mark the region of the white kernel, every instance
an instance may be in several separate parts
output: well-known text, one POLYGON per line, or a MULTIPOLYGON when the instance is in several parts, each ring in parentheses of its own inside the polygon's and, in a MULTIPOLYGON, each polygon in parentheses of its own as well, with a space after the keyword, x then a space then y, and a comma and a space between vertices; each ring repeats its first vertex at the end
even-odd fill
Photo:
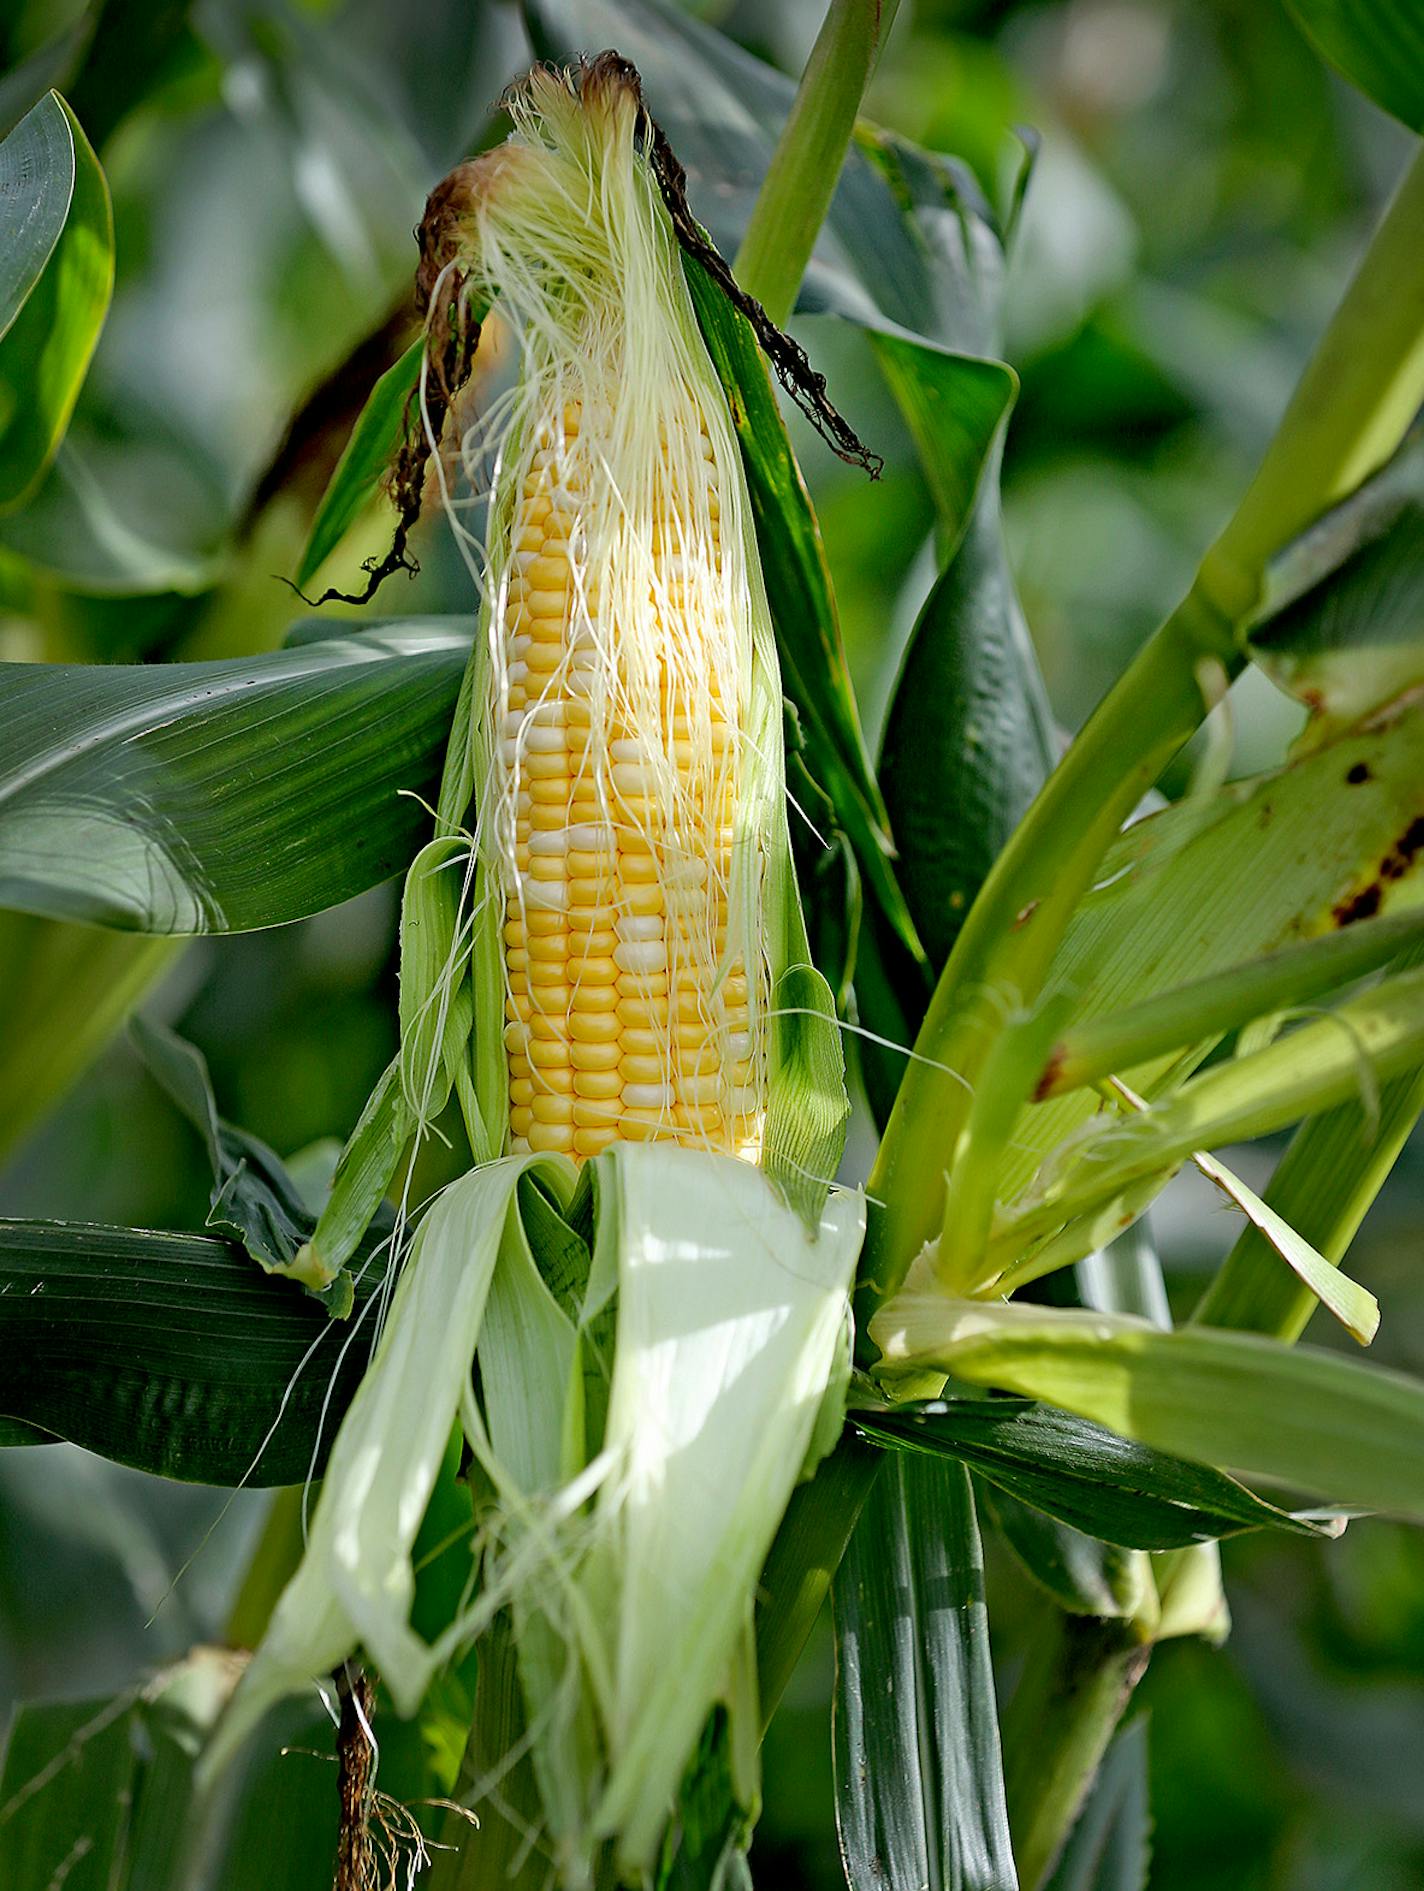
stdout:
POLYGON ((675 1100, 672 1086, 668 1084, 634 1083, 624 1083, 621 1094, 622 1103, 626 1108, 655 1110, 672 1108, 675 1100))
POLYGON ((616 929, 619 939, 626 943, 638 943, 658 940, 662 937, 664 922, 660 914, 647 915, 624 915, 617 920, 616 929))
POLYGON ((522 889, 524 903, 529 909, 556 912, 567 911, 568 899, 567 882, 560 880, 549 881, 530 878, 524 881, 522 889))
POLYGON ((667 967, 667 947, 659 940, 619 943, 614 949, 613 960, 619 971, 631 974, 649 975, 665 972, 667 967))
POLYGON ((567 852, 567 829, 556 829, 532 833, 528 842, 531 856, 556 856, 561 857, 567 852))

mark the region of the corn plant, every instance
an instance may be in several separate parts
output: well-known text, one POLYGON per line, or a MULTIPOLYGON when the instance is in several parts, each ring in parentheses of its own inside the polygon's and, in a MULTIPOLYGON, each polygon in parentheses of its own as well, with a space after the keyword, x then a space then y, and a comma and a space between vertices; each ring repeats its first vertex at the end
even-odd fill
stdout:
MULTIPOLYGON (((324 1698, 335 1724, 335 1885, 709 1888, 749 1884, 761 1734, 827 1601, 837 1642, 834 1750, 841 1855, 852 1891, 1142 1885, 1140 1721, 1117 1730, 1157 1642, 1229 1632, 1216 1543, 1243 1530, 1331 1536, 1362 1511, 1424 1521, 1424 1384, 1298 1339, 1317 1308, 1366 1347, 1380 1308, 1341 1263, 1424 1102, 1424 659, 1420 659, 1424 158, 1411 164, 1322 336, 1258 473, 1179 602, 1060 757, 1003 560, 995 480, 1015 379, 995 352, 993 291, 1008 231, 953 165, 856 122, 889 9, 835 0, 795 96, 717 36, 648 7, 527 7, 537 66, 509 86, 499 140, 435 186, 412 255, 422 329, 374 389, 314 518, 296 582, 333 574, 349 527, 383 480, 398 523, 359 604, 433 531, 449 532, 470 571, 469 611, 454 620, 304 621, 277 653, 186 666, 4 666, 9 741, 0 774, 0 896, 25 915, 97 926, 93 1027, 57 1060, 76 1069, 141 996, 173 937, 285 925, 401 872, 399 1048, 319 1189, 220 1113, 197 1049, 139 1015, 134 1042, 212 1158, 207 1234, 4 1222, 5 1444, 63 1437, 170 1478, 278 1490, 228 1635, 88 1721, 27 1709, 5 1761, 0 1858, 16 1891, 64 1882, 81 1821, 106 1831, 107 1882, 151 1891, 229 1885, 296 1707, 324 1698), (936 496, 938 570, 910 639, 877 770, 849 686, 824 548, 776 390, 868 478, 878 467, 786 326, 801 288, 864 329, 936 496), (1163 801, 1153 787, 1251 662, 1310 711, 1282 767, 1163 801), (1147 1211, 1186 1164, 1240 1212, 1243 1232, 1186 1324, 1169 1320, 1147 1211), (1040 1617, 1001 1712, 988 1638, 981 1514, 1040 1586, 1040 1617), (706 127, 737 96, 761 164, 752 200, 706 127), (1214 1152, 1288 1128, 1295 1135, 1261 1195, 1214 1152), (464 1170, 424 1199, 419 1161, 435 1140, 455 1143, 464 1170), (843 1163, 852 1092, 876 1138, 864 1177, 843 1163), (113 1775, 71 1766, 99 1730, 118 1744, 113 1775)), ((37 194, 0 370, 29 399, 14 490, 43 476, 93 342, 103 178, 68 107, 49 93, 0 148, 0 175, 37 194), (70 171, 60 209, 44 196, 51 162, 70 171)), ((1349 75, 1419 130, 1424 77, 1402 13, 1301 5, 1302 22, 1349 75)))

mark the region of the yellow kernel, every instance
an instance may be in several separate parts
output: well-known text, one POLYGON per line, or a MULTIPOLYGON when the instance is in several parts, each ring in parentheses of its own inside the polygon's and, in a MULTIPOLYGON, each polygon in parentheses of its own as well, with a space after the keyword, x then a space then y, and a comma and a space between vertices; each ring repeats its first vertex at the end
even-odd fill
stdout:
POLYGON ((615 1123, 621 1108, 621 1088, 612 1098, 594 1099, 575 1098, 572 1107, 572 1119, 576 1127, 607 1127, 615 1123))
POLYGON ((570 982, 576 985, 610 986, 614 984, 618 977, 617 967, 612 957, 577 955, 571 954, 567 962, 570 982))
POLYGON ((665 1038, 669 1015, 669 1002, 666 996, 626 994, 620 990, 617 994, 617 1006, 618 1016, 625 1026, 657 1030, 665 1038))
POLYGON ((567 1043, 569 1039, 568 1021, 566 1016, 543 1009, 532 1009, 529 1023, 531 1038, 551 1042, 567 1043))
POLYGON ((675 1128, 665 1111, 626 1109, 619 1115, 618 1132, 621 1139, 629 1141, 650 1141, 675 1136, 675 1128))
POLYGON ((595 1072, 613 1072, 620 1067, 620 1047, 616 1042, 600 1043, 575 1042, 568 1046, 568 1060, 576 1071, 595 1072))
POLYGON ((532 1113, 535 1123, 556 1124, 572 1124, 574 1105, 571 1097, 544 1093, 535 1097, 532 1102, 532 1113))
POLYGON ((510 1123, 512 1133, 519 1136, 527 1136, 533 1122, 532 1110, 528 1108, 518 1107, 511 1110, 510 1123))
POLYGON ((559 1123, 549 1123, 534 1121, 528 1131, 529 1146, 532 1151, 547 1152, 571 1152, 573 1148, 574 1131, 571 1124, 559 1123))
POLYGON ((578 1069, 573 1072, 573 1093, 578 1099, 594 1100, 604 1103, 613 1102, 621 1097, 622 1079, 615 1067, 601 1070, 578 1069))
POLYGON ((595 1014, 616 1013, 619 1002, 616 984, 590 984, 585 982, 580 985, 576 994, 571 993, 568 1007, 574 1015, 589 1016, 595 1014))
POLYGON ((625 1083, 642 1084, 660 1083, 665 1076, 667 1067, 665 1060, 656 1056, 625 1054, 620 1057, 618 1067, 625 1083))
POLYGON ((512 1106, 524 1108, 531 1106, 535 1095, 535 1087, 533 1081, 528 1078, 511 1079, 509 1087, 510 1102, 512 1106))
POLYGON ((576 1155, 587 1157, 595 1156, 619 1139, 617 1129, 610 1127, 585 1127, 574 1130, 573 1150, 576 1155))
POLYGON ((693 1105, 680 1100, 674 1111, 674 1120, 680 1127, 700 1135, 715 1134, 722 1126, 722 1113, 718 1104, 693 1105))
POLYGON ((669 982, 666 973, 623 973, 617 978, 620 992, 630 997, 664 997, 668 994, 669 982))
POLYGON ((520 943, 527 943, 527 938, 546 938, 562 934, 568 930, 566 916, 561 912, 534 908, 527 912, 525 921, 526 939, 520 943))
POLYGON ((676 1064, 679 1076, 690 1078, 703 1076, 720 1071, 721 1061, 715 1046, 709 1045, 697 1050, 678 1050, 676 1064))
POLYGON ((718 1101, 720 1092, 720 1078, 715 1075, 692 1075, 686 1076, 679 1074, 677 1081, 678 1101, 693 1106, 714 1104, 718 1101))
POLYGON ((569 1038, 576 1043, 610 1043, 619 1041, 622 1028, 616 1013, 611 1011, 585 1011, 577 1009, 569 1016, 567 1028, 569 1038))
POLYGON ((531 964, 562 964, 567 957, 569 945, 567 931, 562 931, 549 936, 529 939, 527 949, 531 964))
POLYGON ((540 1093, 570 1096, 574 1094, 574 1073, 566 1063, 534 1071, 532 1080, 540 1093))
POLYGON ((546 1070, 568 1066, 572 1049, 566 1041, 555 1041, 531 1038, 527 1053, 531 1065, 540 1070, 546 1070))

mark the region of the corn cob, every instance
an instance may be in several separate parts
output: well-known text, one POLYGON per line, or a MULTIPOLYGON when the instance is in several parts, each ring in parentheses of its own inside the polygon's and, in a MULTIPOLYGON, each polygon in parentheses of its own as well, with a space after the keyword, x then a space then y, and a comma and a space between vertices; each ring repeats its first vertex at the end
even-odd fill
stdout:
POLYGON ((464 267, 499 307, 522 344, 521 384, 486 420, 479 444, 495 467, 484 575, 488 612, 478 844, 502 911, 510 1149, 590 1157, 617 1140, 668 1140, 757 1159, 765 1104, 766 961, 762 938, 762 833, 747 811, 752 647, 748 511, 734 436, 690 311, 676 248, 646 166, 633 159, 638 101, 619 74, 596 65, 573 77, 538 71, 508 102, 517 127, 512 141, 469 168, 464 267), (625 192, 597 191, 607 174, 627 180, 625 192), (569 202, 585 205, 570 240, 569 202))

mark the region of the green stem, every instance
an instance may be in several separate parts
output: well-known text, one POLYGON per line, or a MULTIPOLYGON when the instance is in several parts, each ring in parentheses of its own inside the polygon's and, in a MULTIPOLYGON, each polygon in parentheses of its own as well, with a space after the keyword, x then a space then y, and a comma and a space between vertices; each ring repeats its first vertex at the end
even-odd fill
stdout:
POLYGON ((1233 671, 1240 666, 1232 625, 1194 590, 1142 650, 1071 746, 987 877, 941 975, 916 1042, 917 1059, 907 1068, 867 1190, 884 1205, 871 1216, 861 1288, 872 1297, 859 1316, 862 1331, 879 1298, 893 1291, 920 1247, 938 1231, 942 1213, 944 1172, 954 1159, 980 1073, 996 1038, 996 997, 1023 1009, 1037 997, 1073 910, 1121 825, 1210 707, 1200 675, 1204 662, 1233 671))
POLYGON ((1036 1891, 1046 1878, 1079 1811, 1135 1685, 1147 1667, 1152 1647, 1128 1621, 1069 1615, 1055 1608, 1045 1608, 1019 1681, 1002 1717, 1006 1801, 1021 1891, 1036 1891))
POLYGON ((738 284, 761 303, 773 321, 783 327, 792 312, 800 282, 829 207, 865 89, 896 11, 898 0, 831 0, 733 265, 738 284))
POLYGON ((985 882, 941 977, 914 1048, 922 1058, 907 1071, 868 1188, 886 1206, 872 1215, 862 1273, 861 1329, 941 1223, 945 1173, 958 1153, 969 1104, 995 1036, 993 1004, 1034 1005, 1074 909, 1119 826, 1207 713, 1221 678, 1241 669, 1238 627, 1258 603, 1268 559, 1291 537, 1389 457, 1424 399, 1424 158, 1415 159, 1311 360, 1256 477, 1226 529, 1206 557, 1191 590, 1104 700, 1046 784, 985 882))

